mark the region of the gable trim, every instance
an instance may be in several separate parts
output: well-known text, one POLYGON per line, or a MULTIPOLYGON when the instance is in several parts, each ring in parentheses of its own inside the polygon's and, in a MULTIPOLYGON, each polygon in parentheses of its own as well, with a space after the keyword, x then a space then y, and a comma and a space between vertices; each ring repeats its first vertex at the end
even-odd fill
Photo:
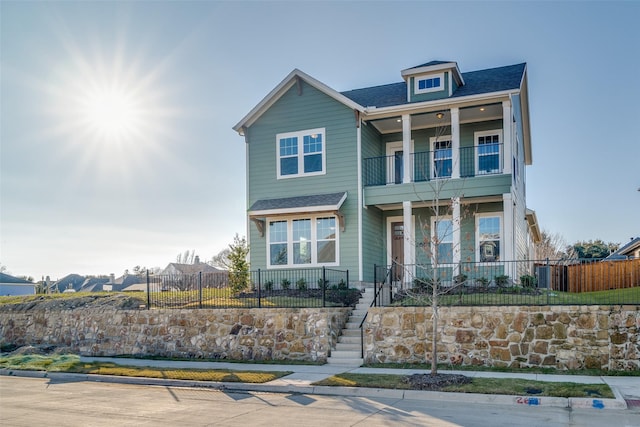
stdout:
POLYGON ((330 97, 352 109, 363 112, 365 108, 321 82, 306 74, 298 69, 295 69, 290 73, 271 91, 239 122, 232 128, 241 135, 244 135, 245 129, 254 123, 278 100, 294 85, 298 85, 299 95, 301 92, 301 86, 302 82, 306 83, 330 97))

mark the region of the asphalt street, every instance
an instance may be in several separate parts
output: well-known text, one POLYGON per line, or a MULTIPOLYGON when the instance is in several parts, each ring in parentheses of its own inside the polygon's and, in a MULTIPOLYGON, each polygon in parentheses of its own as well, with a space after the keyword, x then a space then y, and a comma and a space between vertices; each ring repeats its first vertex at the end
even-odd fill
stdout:
POLYGON ((640 410, 612 410, 470 403, 463 401, 444 401, 316 395, 293 393, 277 393, 230 391, 172 386, 157 386, 79 381, 72 378, 32 378, 1 376, 0 381, 0 424, 8 426, 190 426, 368 426, 494 426, 528 426, 640 427, 640 410))

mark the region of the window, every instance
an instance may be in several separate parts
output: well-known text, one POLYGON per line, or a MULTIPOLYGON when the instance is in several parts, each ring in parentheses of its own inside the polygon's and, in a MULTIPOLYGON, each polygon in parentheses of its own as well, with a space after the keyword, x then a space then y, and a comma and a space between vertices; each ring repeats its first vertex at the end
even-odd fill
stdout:
POLYGON ((487 174, 500 173, 502 168, 501 165, 501 136, 502 132, 499 129, 494 131, 478 132, 475 133, 476 145, 476 150, 477 154, 476 159, 476 166, 477 174, 487 174))
POLYGON ((268 265, 271 267, 290 266, 336 265, 338 258, 338 253, 336 220, 335 216, 319 216, 281 220, 269 220, 268 247, 269 256, 268 265))
POLYGON ((452 219, 448 218, 446 219, 441 219, 437 221, 433 220, 432 226, 437 235, 437 246, 432 248, 434 252, 434 257, 438 264, 445 264, 453 262, 453 224, 452 219))
POLYGON ((277 170, 277 179, 303 176, 324 174, 325 168, 325 130, 322 128, 281 134, 276 135, 277 145, 277 155, 278 159, 277 170))
POLYGON ((477 216, 476 223, 476 228, 478 247, 478 260, 481 262, 491 262, 500 260, 501 250, 501 237, 502 233, 501 226, 501 216, 497 215, 477 216))
POLYGON ((440 91, 444 89, 444 73, 440 73, 442 74, 433 75, 426 77, 419 78, 415 78, 415 83, 414 90, 415 94, 427 93, 431 92, 440 91))
POLYGON ((452 149, 451 136, 444 136, 436 138, 431 138, 432 153, 431 155, 432 159, 431 163, 432 165, 431 178, 446 178, 451 177, 453 164, 452 163, 452 149))

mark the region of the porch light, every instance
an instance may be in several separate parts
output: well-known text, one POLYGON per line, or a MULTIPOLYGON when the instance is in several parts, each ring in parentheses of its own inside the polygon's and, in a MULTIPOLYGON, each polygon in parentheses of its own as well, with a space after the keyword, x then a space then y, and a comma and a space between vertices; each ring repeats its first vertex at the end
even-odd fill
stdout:
POLYGON ((480 109, 478 109, 482 112, 485 111, 485 107, 480 107, 480 109))
POLYGON ((438 112, 437 114, 436 112, 436 116, 438 119, 442 119, 444 117, 444 113, 440 112, 438 112))

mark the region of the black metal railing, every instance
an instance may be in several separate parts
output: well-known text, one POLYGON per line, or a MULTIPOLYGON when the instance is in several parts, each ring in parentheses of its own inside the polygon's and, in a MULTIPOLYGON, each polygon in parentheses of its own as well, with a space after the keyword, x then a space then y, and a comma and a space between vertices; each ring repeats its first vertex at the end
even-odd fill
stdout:
POLYGON ((342 306, 355 306, 361 295, 358 289, 349 288, 349 270, 330 269, 324 268, 299 269, 255 270, 249 272, 247 282, 241 291, 235 292, 229 281, 229 274, 225 272, 170 275, 147 275, 147 308, 154 308, 287 308, 329 307, 342 306))
MULTIPOLYGON (((415 152, 410 154, 410 168, 409 174, 411 182, 423 182, 436 179, 449 178, 454 175, 454 169, 459 168, 459 176, 462 178, 503 173, 503 144, 487 144, 478 146, 464 147, 460 148, 457 160, 455 160, 450 150, 415 152)), ((363 159, 363 180, 364 186, 376 186, 402 183, 404 171, 403 155, 399 154, 394 155, 373 157, 363 159)))
POLYGON ((377 280, 376 286, 389 291, 390 295, 387 299, 384 292, 376 293, 376 305, 422 306, 431 304, 434 284, 437 288, 439 304, 472 306, 479 305, 640 305, 640 259, 615 261, 605 260, 577 260, 540 260, 473 262, 461 262, 457 264, 375 266, 375 277, 385 277, 384 281, 377 280), (394 269, 401 269, 401 274, 394 273, 394 269))

